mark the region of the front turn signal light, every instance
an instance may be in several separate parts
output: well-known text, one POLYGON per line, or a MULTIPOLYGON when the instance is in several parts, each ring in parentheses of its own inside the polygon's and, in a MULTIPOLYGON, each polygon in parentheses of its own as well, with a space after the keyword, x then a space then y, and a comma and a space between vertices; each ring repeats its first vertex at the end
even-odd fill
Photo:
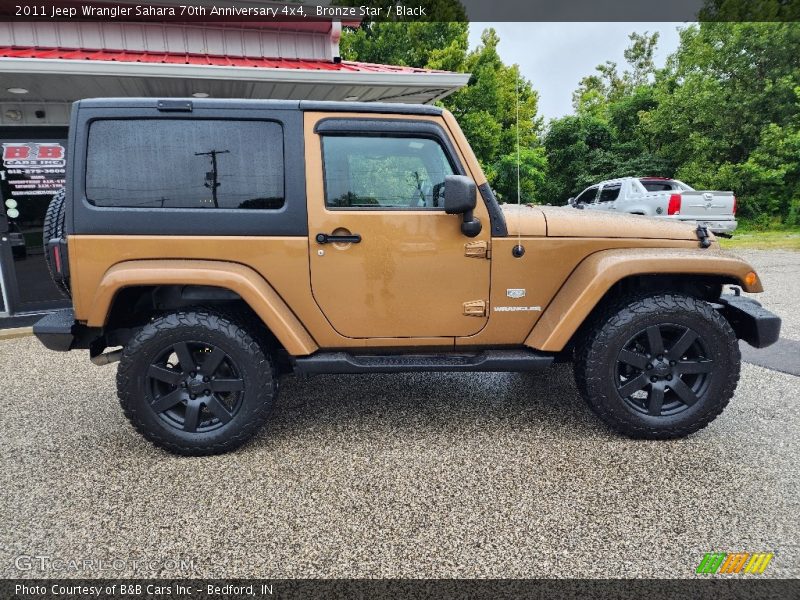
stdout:
POLYGON ((757 281, 757 276, 755 272, 751 271, 746 274, 744 278, 744 281, 747 286, 753 286, 757 281))

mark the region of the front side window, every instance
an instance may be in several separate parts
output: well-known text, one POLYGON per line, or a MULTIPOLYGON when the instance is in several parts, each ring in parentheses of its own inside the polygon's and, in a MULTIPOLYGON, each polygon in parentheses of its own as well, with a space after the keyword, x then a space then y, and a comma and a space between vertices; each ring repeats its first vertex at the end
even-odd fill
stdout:
POLYGON ((99 120, 92 123, 89 132, 86 173, 86 197, 93 205, 104 207, 158 208, 280 209, 284 204, 284 167, 282 126, 276 122, 264 121, 153 119, 99 120))
POLYGON ((360 136, 323 136, 322 141, 323 146, 326 207, 334 208, 443 209, 445 176, 455 173, 440 143, 427 138, 360 136))
POLYGON ((610 184, 603 186, 599 197, 598 202, 610 202, 614 201, 618 198, 621 188, 620 182, 615 184, 610 184))
POLYGON ((586 203, 586 204, 594 202, 594 200, 598 189, 597 185, 589 188, 583 192, 575 199, 575 203, 586 203))

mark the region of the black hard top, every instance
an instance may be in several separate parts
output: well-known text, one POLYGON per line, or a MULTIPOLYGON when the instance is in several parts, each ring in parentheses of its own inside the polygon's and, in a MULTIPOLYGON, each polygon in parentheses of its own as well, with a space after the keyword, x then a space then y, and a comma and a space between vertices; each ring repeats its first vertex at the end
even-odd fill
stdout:
POLYGON ((75 107, 86 108, 157 108, 159 102, 190 102, 194 108, 224 108, 289 110, 340 112, 389 113, 420 115, 442 115, 442 108, 430 105, 397 103, 345 102, 305 100, 284 100, 205 98, 98 98, 79 100, 75 107))

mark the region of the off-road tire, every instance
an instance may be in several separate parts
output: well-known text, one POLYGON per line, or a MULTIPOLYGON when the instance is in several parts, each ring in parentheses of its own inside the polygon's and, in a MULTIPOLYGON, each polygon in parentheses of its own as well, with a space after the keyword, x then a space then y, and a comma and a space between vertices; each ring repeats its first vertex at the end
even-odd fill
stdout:
MULTIPOLYGON (((138 330, 124 349, 118 369, 117 378, 118 396, 126 417, 141 434, 155 445, 176 454, 198 456, 224 453, 239 447, 251 438, 267 420, 277 392, 277 380, 272 360, 244 327, 225 315, 204 311, 181 312, 158 316, 138 330), (150 368, 167 349, 181 343, 219 348, 234 365, 241 380, 243 389, 240 393, 238 409, 227 423, 220 422, 213 431, 184 431, 177 428, 159 414, 154 407, 158 399, 152 392, 150 368)), ((189 399, 185 398, 185 405, 176 404, 188 412, 189 399)), ((202 370, 203 362, 196 362, 198 375, 202 370)), ((201 412, 211 411, 207 405, 202 405, 201 412)))
MULTIPOLYGON (((690 296, 668 293, 623 300, 610 304, 593 317, 576 347, 575 377, 578 390, 594 412, 607 424, 617 431, 632 438, 665 439, 684 437, 705 427, 721 413, 731 399, 738 383, 740 371, 740 353, 736 336, 728 322, 708 303, 690 296), (696 401, 675 414, 659 414, 645 412, 651 400, 650 391, 644 407, 637 410, 632 407, 636 401, 631 395, 623 397, 625 381, 632 383, 633 375, 628 379, 620 378, 620 354, 635 336, 654 326, 679 329, 686 328, 699 335, 697 344, 701 344, 714 366, 704 387, 693 384, 704 392, 695 394, 696 401)), ((672 377, 686 377, 665 374, 658 384, 668 386, 660 398, 672 397, 673 402, 681 401, 677 393, 668 387, 671 383, 679 384, 672 377)), ((664 374, 670 367, 666 357, 657 364, 664 374)), ((653 363, 641 367, 640 375, 645 376, 652 372, 653 363)))
POLYGON ((56 269, 53 263, 54 259, 48 247, 48 243, 52 239, 65 238, 65 232, 66 206, 65 201, 66 193, 63 188, 54 195, 45 214, 43 225, 43 242, 44 254, 49 273, 59 291, 67 297, 71 296, 69 277, 65 278, 56 277, 56 269))

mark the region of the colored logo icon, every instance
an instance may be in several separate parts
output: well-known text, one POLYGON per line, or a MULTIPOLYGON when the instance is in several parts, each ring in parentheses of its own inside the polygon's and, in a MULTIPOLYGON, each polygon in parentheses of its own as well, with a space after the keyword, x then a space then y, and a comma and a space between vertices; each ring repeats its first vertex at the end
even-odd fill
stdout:
POLYGON ((701 574, 760 574, 764 572, 774 556, 774 553, 728 553, 719 552, 715 553, 706 553, 697 568, 696 573, 701 574))

